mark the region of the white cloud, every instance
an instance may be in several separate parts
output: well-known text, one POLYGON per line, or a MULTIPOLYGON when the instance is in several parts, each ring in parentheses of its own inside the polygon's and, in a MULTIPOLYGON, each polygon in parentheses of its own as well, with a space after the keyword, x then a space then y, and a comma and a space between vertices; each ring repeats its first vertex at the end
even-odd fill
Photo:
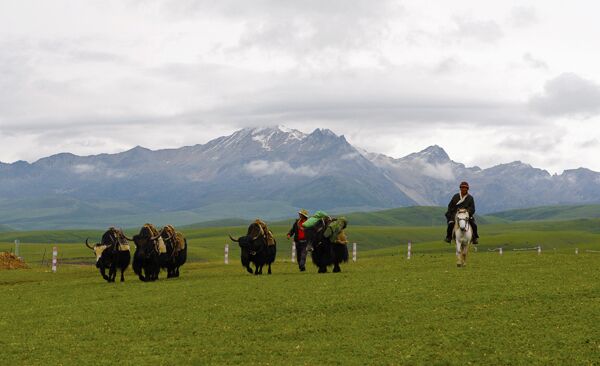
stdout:
POLYGON ((239 1, 185 0, 55 0, 51 2, 26 0, 0 2, 0 131, 0 161, 30 160, 65 151, 81 155, 118 152, 139 145, 154 149, 198 144, 247 126, 286 124, 306 132, 321 126, 347 136, 356 146, 398 157, 435 143, 461 155, 460 161, 484 166, 518 159, 553 170, 581 165, 600 170, 599 164, 580 143, 600 138, 595 92, 600 75, 595 51, 600 24, 595 18, 600 6, 594 3, 568 7, 556 0, 533 3, 484 2, 473 0, 411 2, 358 0, 308 1, 276 0, 239 1), (557 126, 572 124, 575 115, 579 129, 565 128, 563 140, 543 155, 506 142, 512 136, 530 136, 536 133, 550 141, 557 126), (577 92, 550 82, 542 89, 548 73, 559 74, 565 70, 575 70, 580 79, 564 83, 580 85, 577 92), (473 152, 463 152, 456 135, 469 139, 473 152))
POLYGON ((93 173, 96 169, 97 168, 93 165, 87 164, 77 164, 72 167, 72 169, 75 173, 80 174, 86 174, 93 173))
POLYGON ((521 28, 530 27, 538 22, 537 10, 533 7, 527 6, 519 6, 513 8, 510 13, 509 19, 509 23, 516 27, 521 28))
POLYGON ((455 181, 456 179, 455 175, 454 175, 452 166, 450 163, 438 164, 432 164, 428 162, 423 160, 414 160, 421 166, 422 172, 425 175, 433 178, 440 179, 448 181, 455 181))
POLYGON ((501 39, 505 34, 499 24, 492 20, 476 20, 458 17, 455 20, 457 29, 455 34, 464 39, 474 39, 486 43, 494 43, 501 39))
POLYGON ((289 163, 282 161, 277 161, 255 160, 245 165, 244 168, 247 172, 255 176, 276 175, 293 175, 313 177, 317 175, 317 172, 314 167, 304 166, 292 167, 289 163))
POLYGON ((555 78, 546 82, 543 93, 535 96, 530 100, 530 104, 535 110, 544 115, 549 116, 573 116, 587 118, 600 114, 600 85, 593 81, 585 79, 574 73, 564 73, 555 78))
POLYGON ((529 53, 528 52, 523 55, 523 59, 527 64, 533 68, 538 69, 543 69, 545 70, 549 68, 546 62, 543 61, 534 57, 529 53))

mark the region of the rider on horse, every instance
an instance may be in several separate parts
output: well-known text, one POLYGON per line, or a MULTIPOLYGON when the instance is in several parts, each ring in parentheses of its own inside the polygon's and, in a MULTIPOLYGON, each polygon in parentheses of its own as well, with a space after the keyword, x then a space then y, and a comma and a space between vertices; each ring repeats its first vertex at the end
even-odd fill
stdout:
POLYGON ((452 233, 454 226, 454 222, 456 213, 459 209, 463 208, 467 210, 469 214, 469 221, 473 229, 473 244, 478 244, 478 232, 476 223, 474 219, 475 207, 474 198, 468 193, 469 185, 467 182, 460 182, 460 192, 454 195, 448 205, 448 210, 445 215, 448 223, 447 234, 445 240, 449 244, 452 239, 452 233))

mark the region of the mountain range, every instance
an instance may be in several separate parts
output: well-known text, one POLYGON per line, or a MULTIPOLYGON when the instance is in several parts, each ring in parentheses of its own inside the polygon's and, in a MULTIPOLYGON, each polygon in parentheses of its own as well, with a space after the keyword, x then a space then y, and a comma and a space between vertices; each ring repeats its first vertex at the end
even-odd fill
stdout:
POLYGON ((318 129, 308 134, 282 127, 247 128, 200 145, 154 151, 138 146, 122 153, 85 156, 63 153, 44 158, 32 163, 20 161, 10 164, 0 163, 0 223, 16 229, 99 228, 114 225, 125 227, 141 225, 145 222, 184 224, 227 218, 249 218, 260 217, 269 220, 292 216, 298 208, 319 209, 334 212, 369 211, 406 206, 445 206, 461 180, 468 180, 480 214, 534 206, 600 203, 600 173, 583 168, 568 170, 557 176, 518 161, 483 169, 454 162, 440 146, 433 146, 399 159, 364 151, 351 145, 345 138, 325 129, 318 129))

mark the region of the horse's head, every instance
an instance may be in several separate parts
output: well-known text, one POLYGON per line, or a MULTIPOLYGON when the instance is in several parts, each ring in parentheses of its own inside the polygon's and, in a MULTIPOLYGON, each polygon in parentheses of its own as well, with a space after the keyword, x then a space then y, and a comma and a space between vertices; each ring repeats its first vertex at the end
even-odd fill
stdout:
POLYGON ((466 230, 468 226, 469 216, 469 212, 465 209, 459 209, 456 214, 455 218, 455 222, 456 222, 462 231, 466 230))

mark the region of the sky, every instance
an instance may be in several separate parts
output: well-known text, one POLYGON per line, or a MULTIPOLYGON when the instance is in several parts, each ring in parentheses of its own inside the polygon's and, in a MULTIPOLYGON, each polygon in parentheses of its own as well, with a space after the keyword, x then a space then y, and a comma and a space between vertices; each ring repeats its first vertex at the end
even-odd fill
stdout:
POLYGON ((242 128, 281 125, 309 132, 316 128, 329 128, 357 147, 398 158, 436 144, 444 148, 454 161, 484 168, 517 160, 560 174, 564 169, 586 167, 600 172, 600 53, 598 46, 600 4, 588 1, 506 1, 278 0, 0 0, 0 162, 32 161, 64 151, 82 155, 120 152, 139 145, 152 149, 172 148, 204 143, 242 128))

